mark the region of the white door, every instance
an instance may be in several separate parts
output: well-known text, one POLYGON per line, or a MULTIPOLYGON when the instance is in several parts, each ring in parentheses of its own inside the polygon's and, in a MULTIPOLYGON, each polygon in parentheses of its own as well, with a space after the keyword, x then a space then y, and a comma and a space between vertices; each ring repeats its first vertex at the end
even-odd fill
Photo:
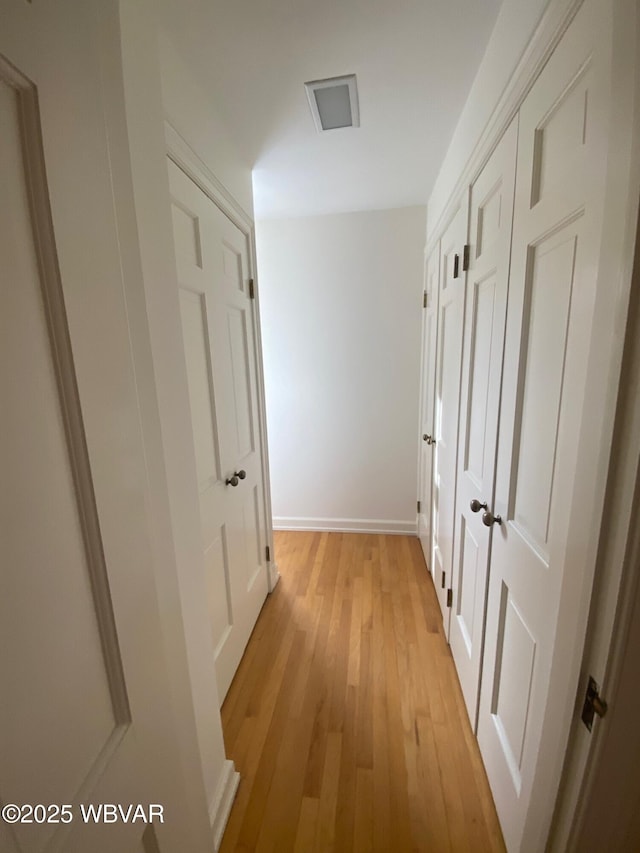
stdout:
POLYGON ((508 850, 541 849, 530 839, 544 830, 534 815, 528 827, 532 835, 523 839, 532 798, 554 798, 547 782, 563 754, 554 730, 567 722, 551 718, 546 709, 551 671, 561 667, 567 681, 571 677, 576 638, 568 628, 577 609, 587 610, 589 599, 580 589, 585 566, 579 555, 595 521, 583 510, 592 498, 573 489, 577 474, 595 483, 597 459, 593 453, 578 454, 582 430, 589 430, 590 413, 583 410, 587 383, 602 382, 606 374, 586 375, 591 340, 597 340, 593 307, 596 292, 607 150, 606 145, 608 27, 597 19, 609 4, 587 0, 530 92, 520 112, 516 193, 495 499, 491 512, 502 520, 494 525, 478 733, 478 737, 508 850), (577 592, 564 597, 566 610, 559 610, 561 593, 568 588, 577 592))
POLYGON ((0 7, 0 355, 0 561, 0 799, 8 811, 0 822, 1 851, 93 853, 194 850, 189 828, 189 806, 183 800, 170 704, 145 507, 146 474, 114 211, 100 77, 101 17, 117 18, 116 5, 78 0, 29 4, 19 0, 2 0, 0 7), (165 823, 83 821, 80 805, 143 804, 164 805, 165 823), (47 805, 47 810, 12 807, 47 805))
POLYGON ((247 238, 181 169, 168 160, 180 303, 199 490, 203 547, 209 596, 208 601, 216 664, 216 673, 221 703, 227 693, 267 593, 267 573, 263 475, 259 428, 256 354, 250 281, 249 247, 247 238))
POLYGON ((432 534, 433 506, 432 502, 433 464, 433 449, 436 359, 439 282, 439 244, 435 245, 426 261, 425 280, 425 291, 426 305, 424 309, 422 371, 422 403, 420 453, 420 511, 418 515, 418 532, 428 569, 432 572, 432 534))
POLYGON ((483 511, 493 506, 498 423, 508 285, 516 162, 517 119, 514 120, 471 189, 470 212, 470 265, 468 270, 458 457, 458 473, 454 543, 453 600, 449 641, 472 727, 476 726, 485 617, 486 587, 492 530, 483 523, 483 511))
POLYGON ((433 498, 433 546, 432 569, 433 579, 443 616, 445 631, 448 637, 450 609, 447 604, 447 591, 451 588, 456 482, 456 470, 464 317, 466 274, 463 270, 463 256, 467 233, 468 195, 464 200, 442 237, 440 243, 440 275, 438 315, 435 404, 433 498))

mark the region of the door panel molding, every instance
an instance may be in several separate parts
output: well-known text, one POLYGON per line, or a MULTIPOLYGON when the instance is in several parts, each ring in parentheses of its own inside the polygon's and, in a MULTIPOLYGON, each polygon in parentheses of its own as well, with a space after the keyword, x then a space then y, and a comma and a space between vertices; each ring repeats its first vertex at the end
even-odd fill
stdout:
POLYGON ((116 726, 127 725, 132 721, 117 637, 101 532, 76 377, 51 215, 36 86, 24 76, 0 54, 0 85, 4 84, 15 93, 17 122, 19 126, 24 183, 27 189, 28 205, 33 235, 33 247, 38 263, 38 274, 50 349, 70 464, 76 496, 78 518, 84 540, 84 547, 116 726))
POLYGON ((253 219, 233 197, 172 124, 165 118, 165 144, 168 157, 200 188, 247 238, 249 243, 249 277, 254 281, 254 292, 252 318, 255 342, 254 361, 258 394, 258 429, 262 463, 262 473, 264 486, 263 503, 265 508, 264 521, 265 541, 270 550, 271 559, 267 566, 269 592, 273 591, 279 579, 273 541, 273 527, 267 433, 266 410, 261 331, 255 241, 255 229, 253 219))
POLYGON ((517 118, 505 134, 470 191, 470 245, 462 369, 456 505, 454 527, 454 557, 452 579, 454 610, 451 617, 450 644, 472 728, 476 730, 482 667, 488 578, 493 533, 483 524, 481 512, 473 508, 473 501, 493 508, 506 317, 508 299, 518 124, 517 118))

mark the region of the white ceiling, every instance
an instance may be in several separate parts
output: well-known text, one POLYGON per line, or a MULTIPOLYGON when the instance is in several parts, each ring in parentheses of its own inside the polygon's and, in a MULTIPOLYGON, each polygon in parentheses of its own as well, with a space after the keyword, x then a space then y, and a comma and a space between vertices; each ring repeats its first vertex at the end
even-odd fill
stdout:
POLYGON ((161 0, 163 26, 180 54, 200 78, 234 138, 254 167, 255 218, 284 217, 425 204, 487 43, 501 0, 252 0, 161 0), (352 73, 357 74, 361 127, 317 133, 302 84, 306 81, 352 73))

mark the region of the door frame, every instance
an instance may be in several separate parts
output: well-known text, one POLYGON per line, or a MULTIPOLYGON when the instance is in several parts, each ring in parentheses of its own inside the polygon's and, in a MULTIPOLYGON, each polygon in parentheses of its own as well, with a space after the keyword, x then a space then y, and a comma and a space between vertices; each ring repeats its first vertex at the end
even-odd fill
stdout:
MULTIPOLYGON (((426 372, 425 365, 424 350, 426 307, 423 302, 421 321, 420 366, 418 410, 417 464, 418 471, 417 482, 417 495, 416 504, 420 501, 423 494, 423 470, 421 454, 422 450, 422 434, 423 420, 422 415, 425 395, 424 384, 426 372)), ((427 257, 426 245, 423 249, 422 279, 423 283, 423 301, 426 295, 427 275, 427 257)), ((421 532, 421 521, 420 517, 423 511, 422 507, 416 511, 416 532, 419 539, 421 532)), ((431 569, 427 564, 427 568, 430 573, 431 569)))
POLYGON ((255 364, 257 383, 259 422, 259 433, 262 461, 263 497, 265 516, 264 520, 267 544, 271 558, 267 562, 267 580, 269 593, 273 592, 280 577, 275 559, 273 536, 270 476, 269 467, 266 414, 266 406, 262 346, 254 221, 228 191, 166 117, 164 123, 166 152, 168 156, 230 220, 249 240, 250 275, 253 281, 254 293, 252 313, 255 345, 255 364))
MULTIPOLYGON (((438 255, 438 275, 437 279, 438 301, 436 323, 436 358, 437 360, 441 339, 440 319, 443 266, 442 254, 443 250, 442 241, 447 231, 459 214, 464 214, 464 246, 469 238, 471 187, 471 182, 452 198, 447 206, 444 223, 435 240, 431 239, 427 242, 428 249, 427 258, 437 249, 438 255)), ((462 389, 462 378, 465 330, 467 321, 466 308, 468 280, 468 271, 462 268, 463 298, 460 361, 457 397, 458 411, 456 421, 453 515, 454 521, 456 516, 458 453, 460 418, 460 408, 462 389)), ((434 533, 435 529, 433 507, 433 487, 430 510, 431 516, 431 574, 439 604, 440 600, 436 578, 433 572, 435 568, 434 549, 434 533)), ((450 626, 452 607, 447 605, 442 612, 443 626, 447 643, 449 642, 450 626)), ((436 368, 434 384, 434 419, 436 416, 436 407, 438 379, 436 368)), ((452 534, 452 547, 451 580, 453 576, 455 551, 454 547, 455 525, 452 534)), ((434 482, 435 462, 432 467, 432 483, 434 482)), ((423 334, 426 315, 423 313, 423 334)), ((434 423, 434 434, 437 432, 434 423)))
MULTIPOLYGON (((439 295, 439 267, 440 263, 439 246, 435 244, 428 255, 425 245, 423 252, 423 283, 421 317, 420 370, 419 389, 419 402, 417 448, 418 480, 417 501, 422 502, 425 486, 423 481, 424 467, 422 462, 424 421, 423 416, 424 411, 427 369, 427 360, 425 356, 426 319, 428 305, 423 301, 429 298, 428 287, 428 266, 432 255, 437 253, 438 272, 436 277, 437 283, 435 298, 437 303, 439 295)), ((433 471, 432 469, 430 501, 427 507, 421 505, 416 517, 416 535, 421 541, 422 517, 428 514, 430 530, 429 555, 428 561, 425 554, 425 561, 428 573, 432 574, 431 544, 432 540, 432 519, 433 471)), ((436 312, 435 347, 437 352, 437 305, 436 312)), ((430 298, 434 298, 433 293, 430 298)))

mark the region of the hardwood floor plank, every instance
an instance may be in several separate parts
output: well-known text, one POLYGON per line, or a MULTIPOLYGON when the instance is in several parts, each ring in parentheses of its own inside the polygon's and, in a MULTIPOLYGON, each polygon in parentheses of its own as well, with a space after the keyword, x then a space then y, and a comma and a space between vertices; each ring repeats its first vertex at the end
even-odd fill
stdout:
POLYGON ((378 552, 379 562, 378 583, 374 582, 373 599, 372 635, 373 643, 372 651, 373 657, 373 768, 374 790, 374 851, 384 851, 390 849, 391 839, 391 824, 390 795, 391 789, 387 716, 387 704, 392 699, 387 690, 387 679, 385 655, 384 620, 383 610, 384 606, 381 580, 385 559, 381 546, 378 552))
POLYGON ((362 630, 363 584, 363 577, 360 575, 354 578, 353 585, 353 599, 350 630, 348 657, 348 662, 347 685, 356 687, 359 685, 360 671, 361 641, 362 630))
POLYGON ((355 809, 354 822, 353 850, 362 853, 370 853, 373 849, 373 770, 364 768, 358 767, 356 773, 355 809))
MULTIPOLYGON (((320 550, 321 542, 321 533, 315 533, 309 537, 307 546, 298 558, 302 566, 303 564, 314 567, 322 565, 321 560, 317 561, 318 551, 322 555, 324 549, 320 550)), ((297 580, 296 595, 303 596, 307 594, 310 583, 315 584, 315 577, 312 571, 299 571, 297 574, 297 580)))
POLYGON ((220 851, 368 852, 502 853, 504 846, 481 759, 467 716, 451 655, 444 636, 436 595, 417 539, 403 536, 289 532, 274 537, 281 580, 263 609, 222 710, 226 749, 242 776, 220 851))
POLYGON ((335 732, 330 732, 327 738, 326 756, 319 805, 315 844, 315 850, 319 853, 334 850, 335 826, 335 818, 337 803, 338 785, 342 748, 342 734, 335 732))
POLYGON ((387 740, 389 751, 390 799, 390 817, 393 834, 394 850, 411 850, 411 827, 408 798, 409 789, 406 762, 405 741, 401 705, 398 700, 405 686, 401 686, 398 674, 398 655, 403 655, 402 640, 394 620, 393 594, 383 594, 384 645, 386 677, 386 687, 390 700, 387 704, 387 740))
POLYGON ((349 685, 347 690, 344 708, 342 735, 342 744, 337 794, 337 799, 335 823, 335 850, 349 850, 352 844, 354 829, 355 814, 356 776, 357 771, 356 760, 356 721, 357 691, 355 686, 349 685))
POLYGON ((329 688, 329 673, 325 666, 325 657, 333 608, 333 599, 326 595, 322 601, 322 613, 314 653, 310 663, 310 693, 313 699, 312 712, 314 716, 313 723, 313 734, 309 754, 306 760, 306 771, 304 787, 304 796, 319 798, 323 773, 328 723, 330 693, 329 688))
POLYGON ((359 690, 357 696, 357 732, 356 762, 358 769, 373 769, 373 697, 372 686, 373 680, 371 638, 371 631, 364 628, 361 632, 360 652, 359 690))
MULTIPOLYGON (((239 842, 249 850, 255 850, 256 844, 265 814, 268 795, 280 750, 288 733, 288 718, 287 711, 291 686, 294 682, 301 664, 305 638, 297 631, 293 642, 267 734, 255 768, 252 780, 247 780, 251 785, 251 808, 246 810, 240 831, 239 842)), ((238 766, 241 775, 243 770, 238 766)))
POLYGON ((256 847, 257 853, 269 853, 269 851, 292 850, 294 846, 297 832, 297 821, 291 819, 295 812, 295 803, 301 807, 303 796, 304 774, 305 767, 298 757, 308 753, 312 731, 312 718, 304 715, 296 719, 290 717, 285 737, 282 741, 277 757, 266 803, 265 814, 269 817, 262 824, 256 847))
POLYGON ((333 670, 334 674, 329 717, 329 732, 342 732, 345 715, 345 703, 349 658, 348 654, 352 607, 350 598, 344 597, 341 603, 340 619, 336 639, 336 649, 338 653, 334 655, 333 670))
POLYGON ((308 853, 313 850, 317 823, 319 803, 318 799, 306 797, 303 797, 301 805, 299 818, 295 842, 293 849, 294 853, 308 853))

